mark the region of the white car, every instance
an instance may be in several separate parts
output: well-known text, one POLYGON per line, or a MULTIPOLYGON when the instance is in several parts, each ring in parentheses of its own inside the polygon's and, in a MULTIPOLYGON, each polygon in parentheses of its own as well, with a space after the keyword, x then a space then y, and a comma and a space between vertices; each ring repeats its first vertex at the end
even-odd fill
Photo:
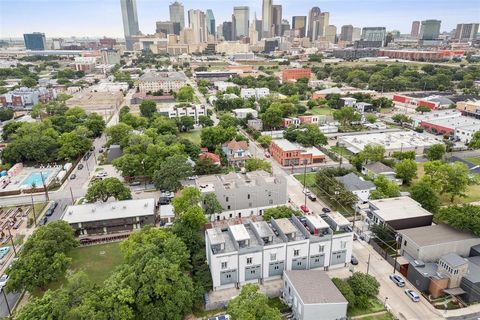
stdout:
POLYGON ((5 274, 0 278, 0 289, 4 287, 6 285, 9 278, 9 276, 5 274))
POLYGON ((419 302, 420 300, 420 296, 413 290, 409 289, 405 289, 405 294, 414 302, 419 302))
POLYGON ((97 179, 98 178, 102 178, 107 176, 108 175, 106 171, 102 171, 96 174, 97 179))
POLYGON ((405 286, 405 282, 401 276, 395 274, 391 274, 389 277, 396 285, 400 287, 404 287, 405 286))
POLYGON ((307 195, 307 196, 311 193, 309 189, 305 188, 304 188, 302 192, 306 195, 307 195))

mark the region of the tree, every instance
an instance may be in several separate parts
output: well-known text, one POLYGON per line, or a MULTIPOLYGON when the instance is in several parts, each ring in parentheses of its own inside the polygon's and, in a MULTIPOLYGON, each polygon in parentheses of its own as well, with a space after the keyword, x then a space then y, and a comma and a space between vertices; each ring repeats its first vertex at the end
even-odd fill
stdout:
POLYGON ((448 163, 444 163, 440 161, 431 161, 424 164, 425 175, 424 179, 430 183, 440 194, 449 193, 450 195, 450 201, 453 202, 456 196, 465 196, 464 192, 466 191, 470 182, 468 166, 460 162, 448 163))
POLYGON ((20 84, 22 85, 20 86, 31 88, 36 86, 37 85, 37 81, 34 79, 30 77, 23 77, 20 84))
POLYGON ((263 170, 270 173, 272 172, 272 166, 270 162, 257 158, 250 158, 245 161, 245 168, 247 172, 249 172, 259 170, 263 170))
POLYGON ((181 194, 177 196, 173 199, 172 204, 174 208, 175 216, 179 217, 191 207, 198 206, 202 198, 200 191, 195 187, 187 187, 182 190, 181 194))
POLYGON ((352 308, 355 306, 356 298, 355 294, 354 294, 352 289, 348 283, 341 279, 337 278, 332 278, 332 281, 340 292, 344 296, 348 303, 348 308, 352 308))
POLYGON ((258 143, 264 148, 268 148, 270 146, 272 139, 272 137, 268 135, 260 135, 257 140, 258 143))
POLYGON ((182 131, 188 131, 194 128, 195 122, 195 121, 192 117, 188 116, 182 116, 178 121, 178 126, 181 132, 182 131))
POLYGON ((110 145, 115 144, 124 145, 128 137, 132 132, 133 128, 130 126, 126 124, 122 123, 119 123, 106 129, 106 134, 108 138, 109 136, 108 144, 110 145))
POLYGON ((197 160, 195 166, 195 173, 198 175, 204 175, 220 173, 221 171, 221 167, 213 162, 213 160, 209 158, 204 157, 197 160))
POLYGON ((155 128, 159 134, 177 134, 178 130, 177 122, 173 119, 170 119, 164 116, 157 116, 152 123, 151 128, 155 128))
POLYGON ((414 184, 410 190, 411 197, 415 200, 421 204, 424 209, 430 212, 435 213, 437 212, 441 205, 441 201, 439 195, 429 182, 422 178, 418 183, 414 184))
POLYGON ((75 238, 73 230, 67 222, 61 220, 57 220, 50 223, 35 230, 31 237, 27 241, 20 252, 17 260, 13 262, 13 266, 5 271, 9 276, 9 280, 5 288, 7 292, 19 292, 25 289, 31 292, 37 288, 44 289, 47 284, 60 278, 66 271, 71 262, 71 258, 67 257, 67 253, 72 249, 78 246, 78 242, 75 238))
POLYGON ((398 160, 402 160, 409 159, 414 160, 416 159, 416 155, 415 151, 407 151, 399 152, 401 151, 397 151, 393 152, 393 157, 397 159, 398 160))
POLYGON ((362 158, 366 161, 375 162, 383 161, 385 156, 385 150, 384 146, 380 145, 367 144, 364 148, 360 153, 362 158))
POLYGON ((361 115, 352 107, 345 107, 340 109, 333 112, 333 118, 341 123, 342 126, 346 127, 350 126, 352 122, 357 122, 361 120, 361 115))
POLYGON ((90 185, 87 191, 85 198, 88 202, 95 202, 99 201, 103 202, 107 202, 109 198, 113 197, 118 201, 123 200, 127 200, 132 198, 131 194, 130 189, 123 184, 120 180, 114 177, 111 177, 96 181, 90 185))
POLYGON ((5 123, 3 127, 2 138, 4 141, 8 141, 16 131, 18 129, 24 124, 24 122, 13 121, 11 122, 5 123))
POLYGON ((227 311, 233 320, 281 320, 281 315, 279 310, 271 307, 268 304, 268 298, 263 294, 258 291, 258 285, 248 284, 243 286, 240 294, 229 302, 227 311))
POLYGON ((396 115, 392 116, 392 120, 396 123, 400 124, 403 128, 404 124, 412 123, 412 119, 408 116, 404 114, 394 114, 396 115))
POLYGON ((176 101, 179 102, 193 102, 194 100, 194 91, 192 87, 187 85, 181 88, 180 89, 176 94, 176 101))
POLYGON ((180 189, 181 185, 180 180, 184 179, 192 175, 193 173, 192 167, 184 155, 174 155, 167 158, 161 164, 158 170, 154 171, 153 180, 155 187, 159 190, 163 190, 176 191, 180 189))
POLYGON ((281 206, 277 207, 266 209, 263 215, 263 220, 268 221, 272 219, 289 218, 293 215, 300 216, 301 214, 299 211, 292 208, 288 206, 281 206))
POLYGON ((282 110, 278 107, 269 107, 266 111, 265 113, 264 113, 260 116, 263 122, 263 124, 266 128, 273 129, 277 128, 281 126, 283 121, 283 117, 282 110))
POLYGON ((199 125, 200 125, 204 128, 206 127, 210 127, 214 125, 214 123, 212 119, 208 116, 204 115, 200 115, 202 116, 199 116, 199 125))
POLYGON ((457 229, 471 232, 480 237, 480 206, 476 205, 466 204, 461 206, 450 206, 445 208, 441 208, 436 216, 439 220, 444 222, 457 229))
POLYGON ((392 228, 385 224, 372 224, 370 228, 371 231, 375 236, 377 238, 384 242, 388 243, 394 241, 395 241, 395 232, 392 228))
POLYGON ((151 118, 157 110, 156 108, 156 104, 154 101, 150 100, 143 100, 139 107, 141 116, 148 118, 151 118))
POLYGON ((0 108, 0 122, 6 121, 12 119, 14 116, 14 111, 12 109, 8 108, 0 108))
POLYGON ((238 122, 236 118, 229 114, 223 114, 219 119, 219 121, 218 125, 224 128, 227 128, 232 127, 236 128, 238 122))
POLYGON ((220 213, 224 210, 214 193, 209 193, 205 195, 203 199, 204 205, 205 214, 210 215, 214 214, 215 213, 220 213))
POLYGON ((129 154, 124 154, 120 157, 112 161, 113 166, 119 171, 120 171, 123 177, 136 177, 144 175, 143 168, 142 159, 140 155, 133 154, 127 153, 129 154))
POLYGON ((432 145, 427 151, 427 153, 426 155, 428 160, 431 161, 438 160, 442 160, 444 155, 446 152, 445 145, 443 144, 434 144, 436 145, 432 145))
POLYGON ((201 142, 203 147, 207 147, 211 151, 215 150, 217 146, 221 144, 231 140, 235 138, 237 132, 235 128, 231 127, 225 129, 219 126, 211 127, 202 129, 201 134, 201 142))
POLYGON ((470 147, 474 149, 480 149, 480 131, 478 131, 474 133, 471 140, 469 144, 470 147))
POLYGON ((415 112, 419 112, 423 115, 426 112, 431 112, 431 109, 425 106, 418 106, 415 110, 417 111, 415 112))
POLYGON ((373 124, 374 123, 377 121, 377 117, 373 114, 371 113, 367 113, 369 114, 366 114, 365 118, 368 122, 373 124))
POLYGON ((364 273, 358 272, 354 272, 352 276, 347 280, 347 282, 351 288, 356 297, 356 306, 360 308, 366 309, 369 304, 369 299, 374 298, 378 295, 380 285, 376 278, 370 275, 364 273))
POLYGON ((106 128, 106 124, 102 117, 96 113, 91 113, 88 117, 84 123, 84 126, 92 133, 93 137, 99 137, 105 129, 106 128))
POLYGON ((417 163, 413 160, 409 159, 405 159, 400 161, 395 165, 395 169, 396 177, 403 180, 403 183, 409 185, 413 179, 417 176, 417 163))
POLYGON ((79 156, 83 154, 89 150, 93 142, 87 137, 87 131, 89 130, 84 127, 78 127, 75 131, 63 133, 59 138, 60 147, 58 151, 58 155, 59 159, 66 160, 73 160, 79 156))
POLYGON ((370 195, 371 200, 372 199, 380 199, 387 198, 396 197, 400 196, 400 189, 398 185, 393 181, 388 179, 388 178, 383 175, 379 175, 374 181, 375 187, 376 185, 376 190, 372 191, 370 195))

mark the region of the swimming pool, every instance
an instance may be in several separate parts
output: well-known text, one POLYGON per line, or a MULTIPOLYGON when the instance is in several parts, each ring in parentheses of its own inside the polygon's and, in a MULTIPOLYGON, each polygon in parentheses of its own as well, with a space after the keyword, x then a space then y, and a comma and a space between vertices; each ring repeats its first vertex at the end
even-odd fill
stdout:
POLYGON ((43 181, 44 179, 46 183, 47 182, 47 178, 51 175, 52 171, 44 171, 40 172, 35 172, 31 173, 25 180, 24 179, 21 185, 23 187, 31 187, 33 183, 37 187, 42 187, 43 185, 42 176, 43 174, 43 181))

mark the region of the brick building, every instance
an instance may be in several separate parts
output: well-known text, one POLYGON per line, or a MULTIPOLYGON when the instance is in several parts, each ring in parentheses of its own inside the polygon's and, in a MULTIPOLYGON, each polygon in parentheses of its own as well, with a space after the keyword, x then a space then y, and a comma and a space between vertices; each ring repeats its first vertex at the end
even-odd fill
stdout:
POLYGON ((314 147, 303 147, 299 144, 293 143, 285 139, 280 139, 276 140, 273 140, 270 145, 269 150, 271 155, 280 165, 284 166, 303 165, 305 160, 308 165, 321 163, 325 161, 325 155, 321 151, 314 147))
POLYGON ((296 68, 292 69, 286 69, 282 71, 282 80, 284 81, 297 80, 301 78, 306 78, 310 79, 311 75, 311 69, 307 68, 296 68))

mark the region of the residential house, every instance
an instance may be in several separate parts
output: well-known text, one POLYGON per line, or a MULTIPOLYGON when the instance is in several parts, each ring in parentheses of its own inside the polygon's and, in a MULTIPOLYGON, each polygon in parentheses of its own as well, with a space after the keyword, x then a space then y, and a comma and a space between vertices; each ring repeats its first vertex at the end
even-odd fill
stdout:
POLYGON ((370 192, 376 189, 375 185, 370 181, 366 181, 352 172, 348 174, 340 177, 335 177, 336 180, 342 184, 349 191, 350 191, 358 197, 360 201, 368 201, 370 194, 370 192))
POLYGON ((209 153, 207 148, 203 148, 202 147, 201 152, 199 155, 199 159, 203 159, 207 158, 211 160, 216 165, 221 165, 221 161, 220 156, 214 153, 210 152, 209 153))
POLYGON ((399 185, 403 184, 402 183, 402 180, 395 177, 395 173, 394 169, 380 162, 375 162, 373 163, 369 163, 362 166, 362 174, 374 178, 379 177, 377 176, 382 175, 384 176, 390 180, 395 182, 399 185))
POLYGON ((231 165, 239 167, 243 167, 247 159, 250 158, 250 153, 248 149, 248 142, 244 141, 237 141, 234 140, 227 142, 222 145, 222 151, 227 158, 229 165, 231 165))
POLYGON ((244 119, 250 114, 255 118, 259 117, 258 116, 258 111, 254 109, 250 108, 242 108, 238 109, 233 109, 232 112, 235 116, 236 118, 240 119, 244 119))

